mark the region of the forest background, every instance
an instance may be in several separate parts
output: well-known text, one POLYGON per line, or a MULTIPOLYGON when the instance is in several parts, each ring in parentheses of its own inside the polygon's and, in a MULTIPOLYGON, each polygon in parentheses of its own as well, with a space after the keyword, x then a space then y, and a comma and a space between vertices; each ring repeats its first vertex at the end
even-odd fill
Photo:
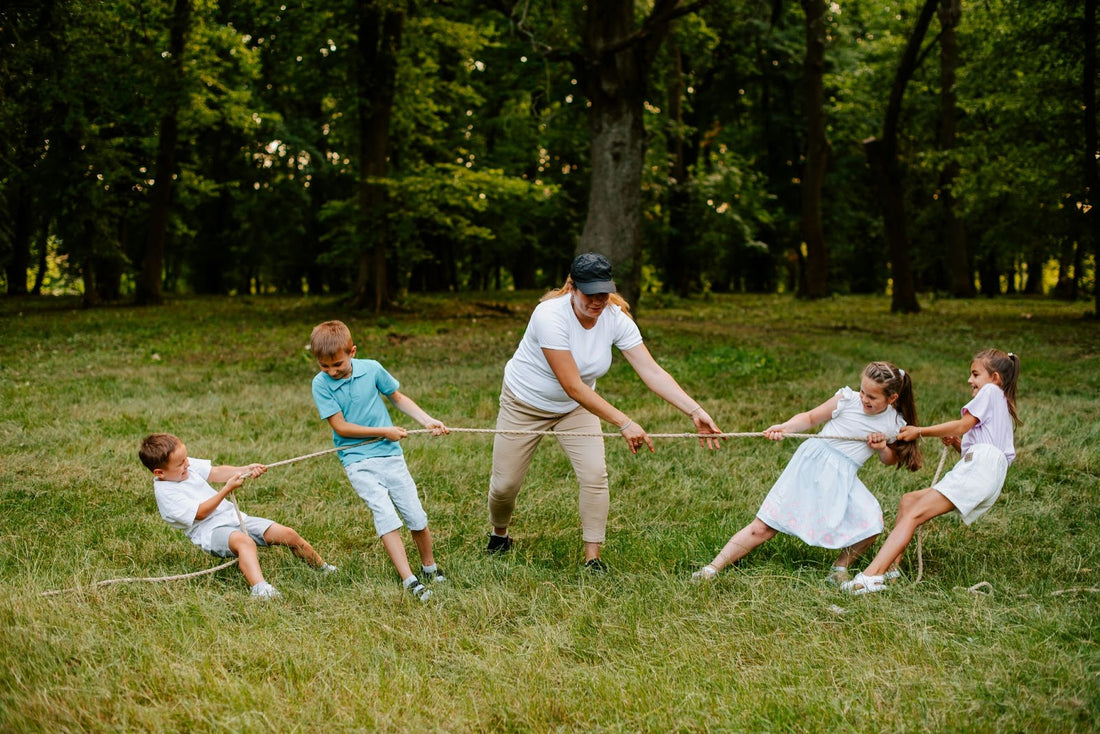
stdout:
POLYGON ((807 296, 890 293, 892 311, 919 311, 916 293, 1089 295, 1095 288, 1096 219, 1091 202, 1097 187, 1095 1, 948 0, 754 1, 605 0, 588 3, 342 0, 271 3, 254 0, 13 0, 0 11, 0 285, 8 293, 79 293, 85 305, 122 300, 160 304, 167 294, 331 294, 379 311, 407 292, 545 288, 560 284, 574 252, 592 250, 610 255, 627 298, 636 303, 658 293, 785 292, 807 296))

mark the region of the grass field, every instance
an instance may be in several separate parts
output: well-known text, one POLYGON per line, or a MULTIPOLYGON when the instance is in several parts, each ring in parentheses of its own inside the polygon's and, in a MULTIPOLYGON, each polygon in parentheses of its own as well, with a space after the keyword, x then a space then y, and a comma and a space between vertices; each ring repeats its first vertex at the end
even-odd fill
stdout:
MULTIPOLYGON (((965 379, 971 354, 990 345, 1021 355, 1019 453, 997 506, 969 529, 951 515, 931 522, 923 544, 924 579, 916 585, 916 549, 908 553, 903 580, 883 594, 851 599, 822 583, 833 554, 781 535, 706 586, 688 580, 755 511, 798 443, 735 438, 713 454, 687 439, 658 439, 657 453, 633 456, 618 440, 607 445, 612 501, 604 577, 583 572, 575 481, 561 451, 551 440, 540 446, 518 505, 512 555, 489 559, 484 551, 491 438, 483 435, 410 436, 403 445, 433 525, 438 559, 452 580, 425 606, 404 593, 380 548, 368 514, 331 455, 273 469, 237 493, 243 510, 294 526, 341 572, 319 576, 282 549, 261 549, 261 564, 283 599, 254 601, 236 568, 186 581, 90 588, 97 579, 185 574, 218 564, 161 521, 136 447, 149 431, 171 431, 184 439, 191 455, 224 463, 273 462, 330 447, 330 431, 315 415, 308 386, 316 370, 305 349, 311 326, 330 317, 348 321, 362 356, 379 358, 423 407, 452 426, 492 428, 502 372, 539 294, 491 294, 410 298, 403 312, 382 317, 350 313, 326 299, 181 299, 161 308, 75 309, 73 300, 0 300, 0 731, 780 731, 1097 731, 1100 720, 1100 323, 1082 318, 1090 305, 1037 300, 928 301, 919 316, 891 316, 884 298, 843 297, 812 304, 761 295, 664 302, 641 313, 642 328, 654 356, 730 431, 755 431, 823 401, 844 384, 855 386, 867 361, 888 358, 912 373, 923 422, 950 420, 969 396, 965 379), (45 598, 42 591, 81 587, 78 591, 45 598)), ((690 421, 650 393, 619 357, 599 391, 653 433, 689 431, 690 421)), ((900 494, 929 484, 939 456, 939 443, 925 443, 926 468, 914 475, 867 463, 860 475, 882 502, 889 526, 900 494)))

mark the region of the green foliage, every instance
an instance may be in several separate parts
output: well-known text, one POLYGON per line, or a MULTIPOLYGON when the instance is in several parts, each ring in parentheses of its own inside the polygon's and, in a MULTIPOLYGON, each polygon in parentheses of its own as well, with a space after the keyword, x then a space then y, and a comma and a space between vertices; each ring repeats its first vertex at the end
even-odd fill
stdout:
MULTIPOLYGON (((384 3, 406 14, 399 51, 386 180, 393 207, 383 220, 354 227, 360 155, 355 58, 359 10, 379 3, 308 0, 287 5, 248 0, 195 0, 185 48, 183 89, 167 88, 168 30, 173 0, 47 0, 0 7, 0 239, 1 284, 33 283, 53 241, 71 283, 82 279, 108 299, 125 296, 143 255, 160 119, 180 93, 180 143, 165 274, 169 292, 343 294, 372 235, 386 236, 391 270, 406 287, 420 291, 543 286, 559 279, 581 233, 588 194, 590 120, 577 72, 587 10, 585 4, 384 3), (406 192, 430 193, 441 209, 406 192)), ((802 80, 804 13, 798 3, 717 1, 675 20, 646 83, 645 262, 656 282, 680 296, 713 290, 787 291, 797 278, 801 255, 801 182, 805 143, 802 80)), ((1015 283, 1054 258, 1062 276, 1090 288, 1094 250, 1084 216, 1081 4, 994 0, 961 6, 958 145, 949 155, 938 150, 940 77, 935 23, 904 101, 900 147, 914 266, 922 290, 943 288, 943 167, 960 166, 951 191, 982 281, 1015 283)), ((891 269, 861 141, 880 133, 890 84, 920 2, 857 2, 830 4, 827 16, 826 116, 829 151, 823 214, 832 289, 838 292, 881 293, 889 289, 891 269)), ((639 21, 651 9, 637 4, 639 21)))
MULTIPOLYGON (((686 579, 753 515, 796 443, 733 438, 714 454, 687 439, 658 439, 656 453, 633 456, 614 438, 606 446, 612 496, 606 577, 583 573, 574 475, 555 441, 542 442, 520 497, 511 556, 489 559, 484 551, 491 438, 482 434, 412 435, 402 444, 431 520, 438 558, 452 580, 425 606, 406 595, 379 546, 368 513, 331 454, 275 468, 236 492, 243 509, 294 526, 341 572, 321 577, 281 548, 260 549, 262 569, 284 599, 257 604, 236 568, 186 581, 90 588, 99 579, 174 575, 218 565, 160 519, 135 450, 145 433, 168 429, 184 438, 192 455, 226 463, 274 462, 330 447, 330 430, 315 414, 308 387, 316 368, 304 348, 313 324, 335 316, 347 320, 362 356, 380 359, 419 404, 454 427, 492 427, 502 373, 539 294, 531 291, 412 296, 384 318, 347 313, 333 298, 170 298, 165 308, 77 310, 77 299, 4 299, 0 304, 0 580, 0 730, 250 731, 315 729, 354 730, 843 731, 873 728, 894 731, 1094 731, 1100 715, 1095 683, 1100 551, 1099 469, 1100 333, 1080 305, 1034 299, 934 300, 918 315, 892 316, 882 298, 846 296, 809 303, 768 295, 672 299, 646 311, 646 341, 656 358, 729 431, 753 431, 822 402, 873 359, 891 359, 911 372, 924 421, 950 419, 968 397, 966 370, 972 352, 989 345, 1013 350, 1022 357, 1018 451, 1002 496, 987 515, 968 528, 950 515, 930 522, 923 544, 924 579, 914 586, 917 556, 910 547, 900 583, 876 597, 848 598, 822 583, 832 553, 781 535, 703 588, 686 579), (46 598, 40 592, 76 586, 81 590, 46 598), (967 593, 980 580, 992 593, 967 593)), ((649 392, 620 357, 598 391, 652 432, 689 431, 689 421, 649 392)), ((900 495, 930 482, 940 445, 926 442, 927 467, 916 475, 867 464, 860 474, 882 502, 889 525, 900 495)))

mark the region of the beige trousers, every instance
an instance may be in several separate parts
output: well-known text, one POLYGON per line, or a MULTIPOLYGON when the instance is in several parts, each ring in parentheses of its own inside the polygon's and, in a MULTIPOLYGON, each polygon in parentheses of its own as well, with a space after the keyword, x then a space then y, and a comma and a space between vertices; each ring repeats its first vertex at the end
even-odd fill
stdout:
MULTIPOLYGON (((609 506, 609 492, 603 438, 599 436, 575 436, 571 433, 600 433, 600 420, 581 406, 566 414, 548 413, 519 402, 510 390, 503 388, 496 427, 497 431, 512 430, 553 430, 572 465, 580 486, 579 505, 583 542, 604 543, 609 506)), ((492 472, 488 497, 489 520, 494 527, 509 527, 516 499, 535 451, 543 436, 496 433, 494 439, 492 472)))

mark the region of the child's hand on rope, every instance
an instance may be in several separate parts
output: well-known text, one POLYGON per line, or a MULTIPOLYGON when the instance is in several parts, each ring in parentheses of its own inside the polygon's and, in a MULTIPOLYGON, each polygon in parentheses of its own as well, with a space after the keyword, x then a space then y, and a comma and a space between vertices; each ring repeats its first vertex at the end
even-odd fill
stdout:
POLYGON ((399 426, 393 426, 382 429, 382 438, 393 442, 397 442, 408 436, 407 430, 399 426))
POLYGON ((770 440, 777 441, 784 439, 784 428, 785 424, 778 424, 769 427, 763 431, 763 435, 770 440))
POLYGON ((960 437, 956 436, 945 436, 941 438, 943 445, 953 448, 956 450, 961 451, 961 442, 960 437))
POLYGON ((921 428, 913 425, 907 425, 898 430, 897 440, 908 442, 913 442, 922 437, 921 428))
POLYGON ((872 433, 867 436, 867 445, 878 453, 887 448, 887 437, 882 433, 872 433))
POLYGON ((423 423, 424 428, 428 429, 433 436, 438 436, 448 434, 450 433, 450 429, 445 426, 442 422, 434 418, 430 418, 423 423))

